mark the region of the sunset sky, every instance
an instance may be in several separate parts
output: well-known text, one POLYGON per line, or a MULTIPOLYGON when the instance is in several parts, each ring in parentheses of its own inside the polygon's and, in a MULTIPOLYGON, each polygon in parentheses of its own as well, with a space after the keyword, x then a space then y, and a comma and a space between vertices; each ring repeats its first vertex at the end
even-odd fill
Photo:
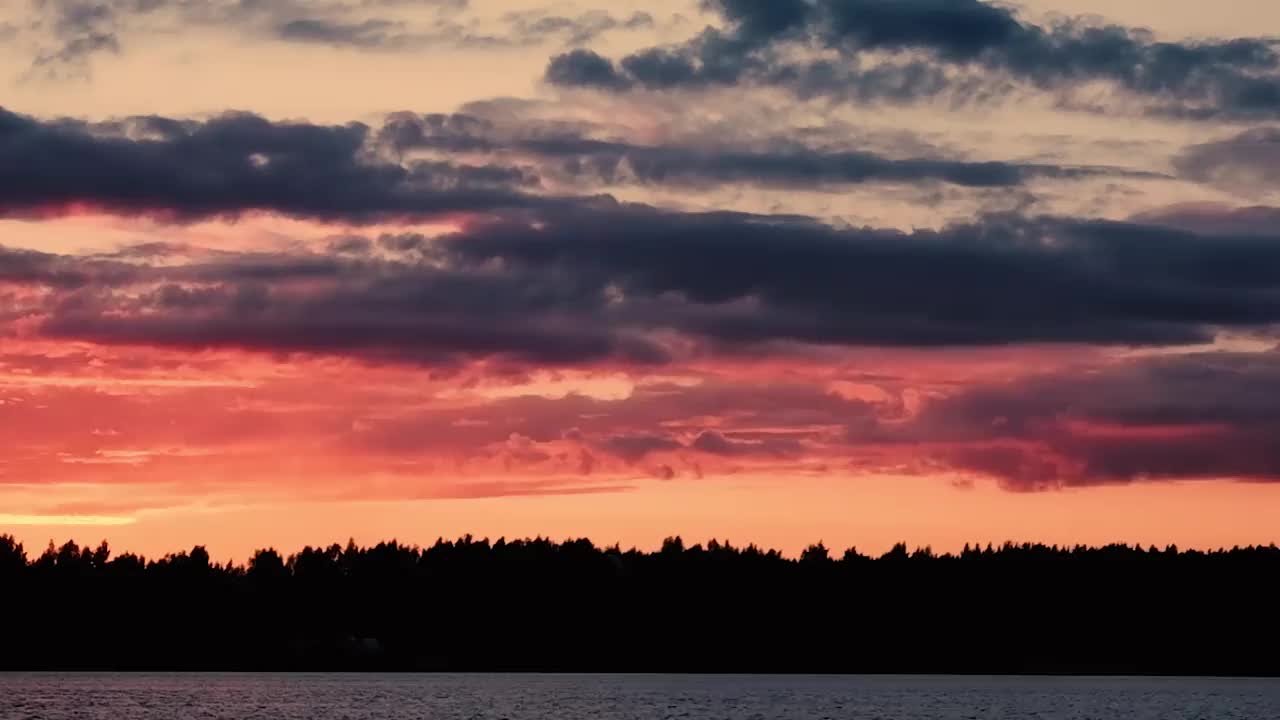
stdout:
POLYGON ((1026 0, 1020 3, 936 0, 7 0, 0 4, 0 525, 33 548, 70 538, 156 555, 205 543, 218 559, 243 559, 253 548, 388 539, 427 544, 443 535, 580 537, 649 549, 671 534, 798 550, 812 541, 878 553, 899 540, 949 551, 969 542, 1132 543, 1208 547, 1280 542, 1280 5, 1273 0, 1026 0))

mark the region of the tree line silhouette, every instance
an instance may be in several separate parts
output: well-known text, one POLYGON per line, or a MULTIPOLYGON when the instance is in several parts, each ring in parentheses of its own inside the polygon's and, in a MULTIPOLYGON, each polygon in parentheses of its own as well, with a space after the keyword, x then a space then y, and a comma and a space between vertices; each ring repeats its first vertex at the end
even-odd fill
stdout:
POLYGON ((1123 546, 1058 548, 1031 544, 975 547, 950 555, 900 545, 875 558, 850 549, 837 558, 819 543, 792 560, 775 551, 716 542, 690 546, 672 537, 656 552, 597 547, 589 541, 442 539, 426 549, 388 541, 371 546, 308 547, 287 557, 273 550, 258 550, 246 564, 215 563, 203 547, 153 560, 67 542, 33 557, 11 536, 0 536, 0 669, 613 671, 1073 673, 1280 675, 1280 621, 1277 610, 1280 551, 1275 545, 1206 552, 1123 546))

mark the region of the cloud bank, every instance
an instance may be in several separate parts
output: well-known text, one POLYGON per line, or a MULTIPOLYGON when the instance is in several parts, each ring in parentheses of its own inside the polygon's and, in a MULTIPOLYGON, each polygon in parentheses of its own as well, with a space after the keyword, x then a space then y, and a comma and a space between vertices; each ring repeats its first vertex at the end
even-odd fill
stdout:
POLYGON ((774 3, 710 0, 702 4, 722 21, 687 42, 638 50, 615 61, 586 48, 555 56, 546 69, 546 79, 555 85, 599 88, 608 91, 698 89, 734 86, 779 87, 805 98, 819 97, 848 102, 913 101, 948 94, 976 99, 998 97, 1019 86, 1042 91, 1059 91, 1101 81, 1144 101, 1153 111, 1189 117, 1272 117, 1280 107, 1280 58, 1274 38, 1170 42, 1157 40, 1145 30, 1078 19, 1061 20, 1047 27, 1030 23, 1007 6, 975 0, 786 0, 774 3))

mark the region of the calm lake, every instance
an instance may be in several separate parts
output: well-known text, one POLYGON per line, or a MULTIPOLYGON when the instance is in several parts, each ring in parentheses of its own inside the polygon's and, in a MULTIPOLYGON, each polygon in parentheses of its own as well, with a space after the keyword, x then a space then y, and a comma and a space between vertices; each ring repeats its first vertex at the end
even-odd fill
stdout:
POLYGON ((238 675, 0 674, 0 719, 190 720, 200 718, 235 720, 398 719, 404 718, 541 720, 620 719, 752 720, 841 718, 855 720, 1121 720, 1260 720, 1280 717, 1280 681, 1203 679, 713 676, 512 675, 238 675))

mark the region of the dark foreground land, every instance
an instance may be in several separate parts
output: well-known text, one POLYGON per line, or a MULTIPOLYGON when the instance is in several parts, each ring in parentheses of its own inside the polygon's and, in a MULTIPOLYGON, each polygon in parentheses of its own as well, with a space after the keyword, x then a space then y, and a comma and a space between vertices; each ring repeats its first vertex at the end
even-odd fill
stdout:
POLYGON ((152 561, 68 544, 32 559, 10 538, 0 536, 0 669, 297 670, 434 670, 742 672, 1011 673, 1280 675, 1280 550, 1273 546, 1207 553, 1123 547, 1061 549, 1028 545, 968 550, 957 556, 898 548, 876 559, 850 551, 835 559, 817 545, 793 561, 775 552, 717 544, 687 547, 675 538, 653 553, 596 547, 586 541, 444 541, 425 549, 389 544, 305 549, 287 558, 262 550, 245 566, 213 564, 202 548, 152 561))

